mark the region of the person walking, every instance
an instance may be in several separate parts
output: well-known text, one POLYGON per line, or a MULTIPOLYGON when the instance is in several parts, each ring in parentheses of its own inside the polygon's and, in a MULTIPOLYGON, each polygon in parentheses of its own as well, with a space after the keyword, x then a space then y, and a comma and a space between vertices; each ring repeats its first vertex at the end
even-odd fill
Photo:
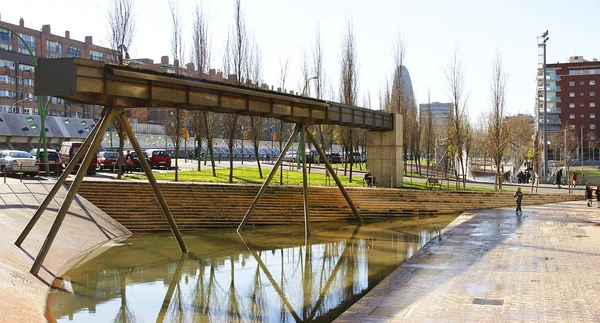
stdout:
POLYGON ((558 187, 559 190, 561 187, 562 173, 562 169, 560 169, 556 172, 555 176, 556 174, 556 183, 558 187))
POLYGON ((521 203, 523 198, 523 194, 521 190, 521 187, 518 187, 517 191, 514 193, 514 197, 516 202, 516 215, 522 215, 521 203))
POLYGON ((597 208, 600 208, 600 185, 597 185, 595 193, 596 197, 597 204, 597 208))
POLYGON ((577 178, 577 173, 575 172, 573 172, 572 176, 572 180, 573 188, 577 187, 576 186, 576 182, 578 177, 577 178))
POLYGON ((585 193, 585 197, 587 201, 587 205, 588 207, 592 207, 592 198, 593 190, 590 184, 590 182, 586 182, 585 193))

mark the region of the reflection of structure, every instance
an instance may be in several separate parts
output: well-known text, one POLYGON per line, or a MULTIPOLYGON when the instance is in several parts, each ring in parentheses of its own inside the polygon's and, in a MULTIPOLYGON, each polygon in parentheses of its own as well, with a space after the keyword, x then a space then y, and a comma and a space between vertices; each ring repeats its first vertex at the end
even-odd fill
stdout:
POLYGON ((264 232, 251 230, 245 233, 242 239, 233 231, 219 232, 189 241, 192 252, 184 259, 165 258, 168 254, 177 252, 177 244, 163 237, 139 238, 130 239, 130 244, 109 249, 99 257, 89 260, 82 266, 69 271, 59 280, 72 287, 71 291, 52 290, 48 299, 48 313, 55 319, 72 316, 74 321, 85 321, 88 316, 114 313, 129 317, 129 321, 155 321, 214 322, 231 321, 239 317, 241 321, 282 322, 299 321, 332 321, 343 310, 377 284, 435 235, 438 226, 447 224, 453 217, 448 217, 444 220, 432 218, 424 221, 426 225, 419 228, 405 221, 374 223, 357 227, 352 225, 319 227, 307 242, 302 235, 293 234, 299 227, 264 232), (86 309, 94 309, 94 313, 87 313, 86 309), (262 239, 266 234, 271 239, 262 239))

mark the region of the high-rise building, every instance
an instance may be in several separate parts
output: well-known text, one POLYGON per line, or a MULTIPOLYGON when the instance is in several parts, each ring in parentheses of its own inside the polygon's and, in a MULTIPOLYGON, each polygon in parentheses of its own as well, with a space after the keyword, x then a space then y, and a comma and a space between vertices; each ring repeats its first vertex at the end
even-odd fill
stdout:
POLYGON ((431 114, 434 125, 447 126, 450 122, 452 111, 452 103, 447 103, 433 102, 431 103, 423 103, 419 105, 419 121, 421 125, 425 124, 429 116, 429 112, 431 109, 431 114))
MULTIPOLYGON (((94 45, 92 36, 86 36, 84 43, 70 38, 70 31, 65 31, 64 37, 51 34, 51 25, 43 25, 41 31, 25 27, 24 19, 21 18, 18 25, 2 21, 0 16, 0 24, 7 26, 22 37, 24 42, 7 29, 0 28, 0 112, 18 113, 33 115, 39 114, 37 98, 33 95, 34 87, 35 68, 27 47, 28 45, 36 58, 78 57, 92 60, 114 62, 116 57, 110 49, 94 45)), ((100 119, 101 106, 86 105, 69 102, 56 98, 52 98, 48 107, 48 116, 77 117, 95 119, 100 119)))
POLYGON ((394 76, 392 92, 392 100, 399 98, 404 101, 406 101, 401 104, 405 104, 408 110, 416 108, 414 100, 412 84, 410 74, 407 68, 403 65, 401 68, 399 67, 395 70, 394 76), (399 91, 402 87, 403 93, 399 96, 399 91))
MULTIPOLYGON (((566 127, 576 131, 578 138, 582 131, 585 137, 592 133, 597 138, 598 132, 597 128, 600 124, 597 120, 598 109, 597 104, 600 109, 600 62, 596 59, 589 61, 580 56, 572 56, 564 63, 546 64, 547 70, 545 79, 547 108, 547 134, 560 131, 566 127)), ((544 108, 543 104, 544 90, 543 68, 541 66, 538 70, 537 103, 536 115, 541 138, 543 138, 543 116, 544 108)), ((588 146, 589 139, 584 139, 584 148, 588 146)))

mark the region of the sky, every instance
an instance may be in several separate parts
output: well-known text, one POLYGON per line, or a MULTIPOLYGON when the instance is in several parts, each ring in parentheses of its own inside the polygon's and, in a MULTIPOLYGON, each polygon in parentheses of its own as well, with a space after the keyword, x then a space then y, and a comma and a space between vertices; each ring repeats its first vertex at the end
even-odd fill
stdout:
MULTIPOLYGON (((417 103, 426 103, 429 95, 432 102, 450 102, 445 71, 456 47, 464 67, 469 118, 475 123, 490 107, 490 82, 493 62, 497 52, 501 54, 504 66, 509 76, 507 90, 507 109, 509 114, 534 113, 538 59, 537 36, 548 30, 547 63, 563 62, 574 55, 600 59, 600 0, 557 1, 553 0, 516 0, 494 1, 472 0, 368 0, 242 0, 247 28, 261 50, 263 67, 262 81, 277 88, 281 63, 289 58, 290 68, 286 88, 300 93, 304 85, 301 70, 304 52, 310 55, 315 42, 316 29, 320 29, 323 46, 326 81, 334 92, 339 93, 340 65, 343 39, 348 21, 352 20, 357 48, 360 105, 378 109, 380 93, 394 71, 392 49, 396 35, 401 32, 407 44, 405 64, 410 73, 417 103)), ((39 30, 43 24, 50 24, 53 34, 64 36, 65 30, 70 30, 71 38, 83 41, 85 36, 92 35, 96 44, 108 46, 107 10, 112 0, 21 0, 4 2, 0 9, 1 20, 16 24, 23 18, 27 27, 39 30)), ((171 54, 171 21, 168 0, 135 0, 136 30, 130 52, 131 58, 151 58, 158 62, 161 56, 171 54)), ((233 0, 203 0, 202 5, 209 16, 212 51, 211 68, 222 69, 221 63, 228 31, 233 20, 233 0)), ((192 11, 197 0, 178 0, 183 28, 186 53, 191 52, 192 11)))

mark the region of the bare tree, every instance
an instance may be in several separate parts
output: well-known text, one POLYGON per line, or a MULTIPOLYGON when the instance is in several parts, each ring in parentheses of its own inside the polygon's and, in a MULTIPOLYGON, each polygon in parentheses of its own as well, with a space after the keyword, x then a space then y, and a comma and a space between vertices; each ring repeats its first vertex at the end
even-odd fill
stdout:
MULTIPOLYGON (((203 5, 202 1, 196 3, 193 15, 193 24, 192 35, 193 45, 192 57, 197 69, 197 77, 201 79, 205 77, 210 65, 212 53, 211 48, 211 41, 208 17, 203 5)), ((214 152, 213 141, 214 133, 215 113, 207 111, 202 111, 193 114, 193 121, 198 130, 202 130, 207 142, 207 152, 210 156, 213 175, 216 177, 216 169, 214 157, 214 152)), ((197 137, 198 147, 198 164, 197 169, 201 171, 201 165, 202 161, 201 154, 201 138, 197 137)))
MULTIPOLYGON (((315 86, 314 97, 318 99, 325 99, 326 75, 323 62, 324 60, 323 46, 321 38, 320 28, 317 28, 315 34, 315 39, 314 46, 312 50, 312 73, 316 78, 314 84, 315 86)), ((326 151, 330 148, 330 144, 333 140, 334 128, 332 125, 318 124, 316 128, 317 139, 323 150, 326 151)))
MULTIPOLYGON (((265 121, 262 117, 256 116, 249 116, 249 122, 250 136, 252 140, 254 150, 260 178, 263 178, 262 170, 260 160, 259 148, 260 144, 260 138, 265 129, 265 121)), ((255 40, 249 56, 249 76, 254 81, 257 86, 261 83, 262 75, 262 55, 258 44, 255 40)))
MULTIPOLYGON (((175 71, 177 75, 181 74, 181 67, 183 60, 183 36, 180 15, 177 0, 169 0, 169 5, 172 21, 171 49, 172 55, 174 59, 175 71)), ((175 158, 175 181, 178 182, 178 159, 180 146, 181 126, 181 112, 179 108, 175 108, 175 114, 167 114, 172 118, 168 123, 172 125, 168 128, 171 130, 167 133, 172 139, 174 144, 175 158)))
MULTIPOLYGON (((429 89, 428 94, 428 101, 427 106, 428 108, 426 114, 420 116, 420 120, 422 124, 420 125, 422 129, 421 134, 421 146, 424 150, 426 161, 426 177, 429 177, 429 170, 431 162, 431 158, 434 152, 434 140, 433 117, 431 109, 431 94, 429 89)), ((423 113, 423 111, 420 112, 423 113)))
MULTIPOLYGON (((457 162, 456 169, 460 168, 462 176, 462 181, 463 187, 466 187, 466 166, 463 159, 464 131, 463 121, 466 108, 467 96, 465 92, 465 88, 464 67, 459 55, 459 47, 456 45, 451 55, 450 61, 445 71, 449 94, 452 105, 451 124, 449 133, 450 147, 457 162)), ((457 189, 459 185, 459 178, 457 175, 457 189)))
MULTIPOLYGON (((234 19, 227 38, 225 51, 223 60, 225 69, 229 75, 235 75, 235 83, 239 85, 243 84, 243 80, 249 76, 249 56, 250 46, 245 23, 245 19, 242 7, 241 0, 235 0, 234 5, 234 19)), ((224 119, 225 130, 228 137, 228 145, 230 152, 230 167, 229 182, 233 183, 233 145, 235 141, 234 137, 238 126, 238 116, 235 114, 225 114, 224 119)))
MULTIPOLYGON (((357 53, 352 20, 348 18, 346 29, 346 34, 343 39, 341 57, 341 69, 340 96, 342 103, 350 105, 356 105, 358 98, 358 76, 357 53)), ((347 153, 353 154, 352 140, 353 136, 353 127, 340 127, 341 139, 347 153)), ((349 182, 352 182, 352 178, 353 158, 350 158, 350 167, 349 182)))
POLYGON ((490 144, 490 153, 496 167, 495 172, 495 190, 502 190, 503 175, 501 173, 500 168, 501 162, 504 156, 509 143, 510 135, 507 126, 505 122, 506 118, 506 109, 505 105, 506 101, 506 86, 508 77, 504 69, 501 54, 497 53, 494 63, 490 89, 491 110, 488 116, 488 141, 490 144))
POLYGON ((405 173, 406 171, 409 149, 411 146, 411 137, 407 134, 412 133, 408 130, 412 128, 409 116, 409 110, 412 105, 409 94, 407 91, 407 80, 404 79, 405 60, 407 48, 407 42, 402 32, 398 31, 394 39, 392 51, 392 55, 394 62, 394 73, 392 79, 392 84, 390 88, 388 84, 387 105, 387 111, 402 115, 403 121, 402 127, 404 142, 403 156, 405 173))
MULTIPOLYGON (((107 16, 109 32, 109 37, 108 41, 113 53, 117 53, 119 57, 118 65, 126 65, 123 55, 123 51, 127 52, 130 48, 132 44, 135 30, 134 7, 134 0, 112 0, 107 16)), ((123 153, 125 141, 127 137, 123 125, 116 117, 112 122, 117 134, 119 138, 119 149, 118 170, 117 178, 120 179, 123 173, 124 157, 123 153)), ((131 114, 131 109, 126 109, 125 113, 129 118, 131 114)))
MULTIPOLYGON (((281 154, 283 151, 283 143, 285 139, 291 134, 291 124, 278 119, 277 118, 275 125, 276 133, 278 134, 277 139, 278 145, 281 154)), ((291 60, 287 57, 284 62, 280 60, 279 88, 283 92, 285 92, 285 86, 290 69, 289 61, 291 60)), ((283 185, 283 165, 280 165, 280 185, 283 185)))

